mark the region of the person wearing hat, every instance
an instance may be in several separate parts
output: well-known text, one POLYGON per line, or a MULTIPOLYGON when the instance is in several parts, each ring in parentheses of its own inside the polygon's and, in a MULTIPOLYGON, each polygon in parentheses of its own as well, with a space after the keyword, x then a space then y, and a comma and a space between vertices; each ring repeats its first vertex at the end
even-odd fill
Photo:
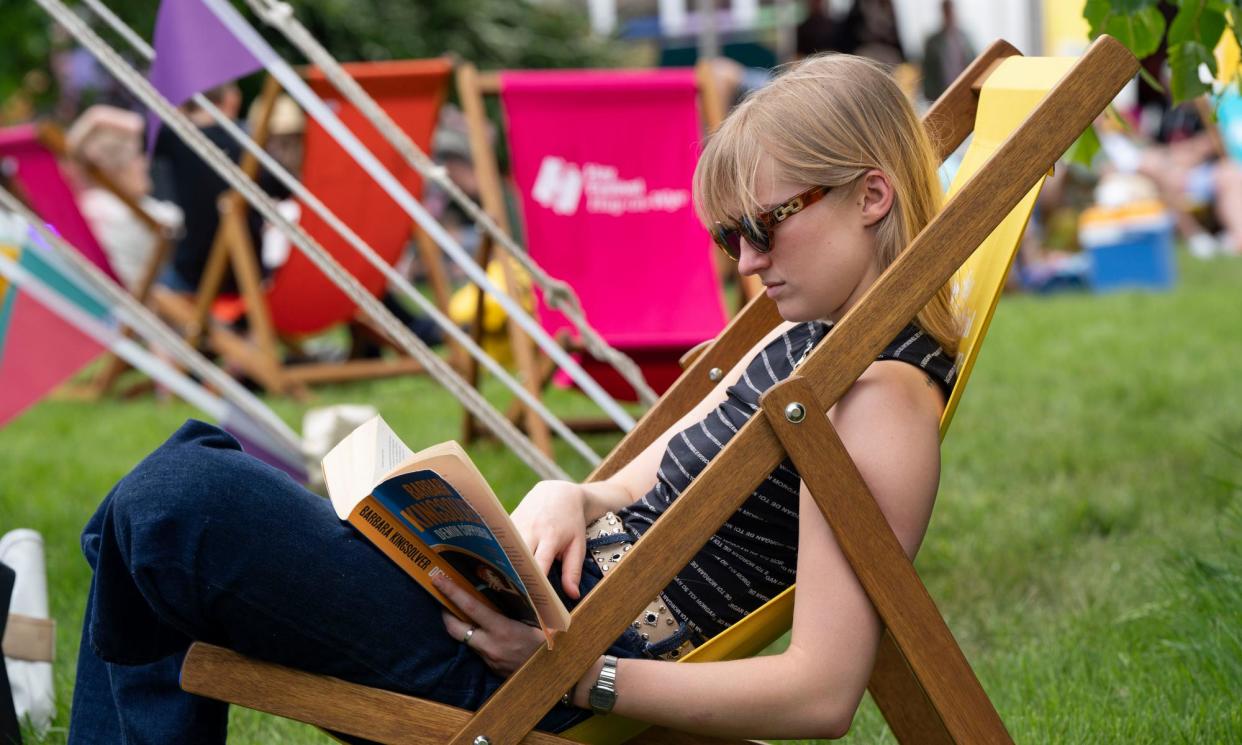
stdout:
POLYGON ((162 225, 169 235, 182 227, 183 212, 174 204, 152 198, 147 159, 141 148, 142 116, 133 112, 105 105, 96 105, 87 109, 67 131, 66 146, 74 161, 94 168, 110 182, 111 189, 83 175, 84 187, 77 196, 78 206, 117 274, 128 289, 135 290, 149 265, 160 239, 125 200, 136 205, 162 225))

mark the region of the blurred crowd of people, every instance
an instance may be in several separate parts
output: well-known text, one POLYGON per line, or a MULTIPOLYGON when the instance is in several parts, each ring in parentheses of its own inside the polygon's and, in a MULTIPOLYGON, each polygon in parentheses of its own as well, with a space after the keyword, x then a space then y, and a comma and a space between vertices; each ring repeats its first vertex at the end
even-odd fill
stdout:
MULTIPOLYGON (((52 72, 64 93, 55 113, 64 118, 84 107, 68 132, 67 143, 73 159, 94 169, 79 171, 80 207, 124 283, 137 287, 156 247, 157 237, 130 207, 136 203, 176 240, 170 260, 158 276, 158 283, 175 292, 192 293, 198 288, 219 226, 218 201, 227 184, 173 133, 161 128, 148 157, 143 139, 148 123, 125 93, 103 76, 82 50, 66 47, 55 56, 52 72)), ((1103 153, 1093 169, 1060 168, 1043 193, 1020 260, 1020 274, 1036 286, 1079 261, 1071 216, 1094 203, 1154 199, 1163 204, 1193 256, 1202 257, 1242 253, 1242 167, 1224 155, 1215 126, 1192 106, 1169 107, 1166 95, 1145 85, 1122 127, 1107 119, 1099 123, 1103 153)), ((855 1, 847 13, 833 17, 820 0, 811 0, 796 33, 797 56, 833 51, 861 54, 891 65, 908 92, 924 105, 936 99, 974 58, 978 48, 960 27, 953 0, 941 1, 942 26, 924 40, 921 60, 912 60, 903 49, 892 0, 855 1)), ((462 114, 451 105, 444 108, 432 153, 458 187, 477 199, 478 191, 462 114)), ((305 117, 291 100, 281 96, 269 123, 268 151, 294 175, 300 174, 305 117)), ((259 264, 265 273, 275 270, 290 252, 286 236, 266 227, 252 209, 247 220, 259 264)), ((429 208, 467 248, 478 246, 478 232, 460 209, 431 183, 425 196, 429 208)), ((746 69, 724 58, 714 64, 725 101, 733 101, 768 81, 771 71, 746 69)), ((190 102, 183 110, 207 138, 232 158, 239 161, 242 149, 207 112, 190 102)), ((230 83, 205 95, 228 118, 240 121, 243 105, 242 92, 230 83)), ((439 344, 441 331, 388 296, 385 301, 423 340, 439 344)), ((296 222, 300 208, 276 179, 262 173, 260 185, 282 203, 282 212, 296 222)), ((1164 68, 1161 51, 1146 63, 1158 76, 1164 68)), ((356 346, 353 354, 375 355, 374 346, 356 346)))

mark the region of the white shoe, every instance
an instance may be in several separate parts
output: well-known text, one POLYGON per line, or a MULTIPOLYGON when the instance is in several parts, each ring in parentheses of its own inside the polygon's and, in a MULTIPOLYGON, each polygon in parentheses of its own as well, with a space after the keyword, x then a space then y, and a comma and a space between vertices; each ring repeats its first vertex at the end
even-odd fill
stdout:
POLYGON ((1188 251, 1194 257, 1203 260, 1209 259, 1222 252, 1222 247, 1215 237, 1205 232, 1201 232, 1190 236, 1187 242, 1188 251))
POLYGON ((17 529, 0 536, 0 560, 15 571, 16 579, 9 610, 10 616, 5 636, 7 650, 11 638, 16 639, 19 631, 26 631, 22 635, 25 649, 35 649, 34 653, 25 652, 22 656, 38 658, 42 661, 4 657, 19 722, 24 719, 40 734, 50 726, 55 715, 55 703, 51 656, 54 645, 54 634, 50 625, 43 539, 35 530, 17 529))

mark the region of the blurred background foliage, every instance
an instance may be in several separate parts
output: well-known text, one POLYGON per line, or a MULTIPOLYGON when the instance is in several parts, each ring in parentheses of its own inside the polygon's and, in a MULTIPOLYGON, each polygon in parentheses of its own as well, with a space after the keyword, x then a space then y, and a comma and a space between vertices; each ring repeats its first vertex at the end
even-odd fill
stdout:
MULTIPOLYGON (((581 3, 557 0, 289 0, 296 16, 334 56, 343 61, 417 58, 451 54, 475 63, 482 68, 598 67, 619 64, 621 49, 612 41, 592 35, 581 3)), ((69 48, 72 43, 33 0, 0 0, 0 102, 22 91, 42 110, 57 98, 57 77, 52 68, 57 51, 69 48)), ((159 0, 104 0, 105 5, 149 42, 152 35, 159 0)), ((279 33, 263 27, 242 1, 233 2, 287 60, 296 63, 304 61, 279 33)), ((138 57, 100 21, 91 25, 133 62, 138 57)), ((93 14, 82 8, 83 17, 93 19, 93 14)))
MULTIPOLYGON (((1242 23, 1242 0, 1178 0, 1174 3, 1162 3, 1158 0, 1086 0, 1083 17, 1089 22, 1091 38, 1107 33, 1117 38, 1141 59, 1156 52, 1163 43, 1167 44, 1169 72, 1168 89, 1175 104, 1185 102, 1210 91, 1211 85, 1200 78, 1200 66, 1206 66, 1213 76, 1219 75, 1218 65, 1214 51, 1225 33, 1229 33, 1237 43, 1242 23), (1170 21, 1161 5, 1177 7, 1170 21)), ((1236 69, 1230 78, 1237 85, 1236 69)))

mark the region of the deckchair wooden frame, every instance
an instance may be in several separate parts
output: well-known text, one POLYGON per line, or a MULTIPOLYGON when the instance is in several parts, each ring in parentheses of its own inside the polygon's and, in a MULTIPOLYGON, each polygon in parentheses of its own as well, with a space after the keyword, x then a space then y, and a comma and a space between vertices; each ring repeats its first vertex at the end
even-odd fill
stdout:
MULTIPOLYGON (((269 392, 307 398, 309 385, 423 373, 423 365, 410 358, 286 364, 281 362, 280 338, 273 325, 262 285, 262 275, 247 222, 249 205, 237 191, 229 190, 219 200, 220 221, 200 283, 192 302, 165 290, 157 295, 160 311, 179 322, 190 344, 197 345, 204 340, 225 358, 232 360, 269 392), (243 301, 249 331, 245 337, 211 322, 211 308, 230 268, 243 301)), ((446 311, 449 289, 440 254, 427 249, 423 236, 411 225, 411 236, 418 238, 419 253, 433 286, 433 297, 441 311, 446 311)), ((275 79, 269 76, 255 104, 258 108, 253 121, 253 140, 263 147, 268 139, 270 118, 281 89, 275 79)), ((239 166, 251 180, 259 174, 260 164, 254 155, 246 151, 239 166)), ((387 338, 362 318, 353 321, 361 330, 387 343, 387 338)), ((283 340, 291 346, 297 346, 293 339, 283 340)))
MULTIPOLYGON (((196 643, 188 654, 181 682, 186 690, 383 742, 487 745, 568 742, 530 729, 639 612, 646 598, 654 596, 787 454, 792 458, 886 628, 869 689, 900 742, 1008 743, 1012 740, 824 413, 839 399, 887 343, 1041 177, 1137 70, 1137 61, 1118 41, 1102 36, 843 319, 794 376, 773 387, 761 400, 764 416, 753 417, 633 549, 632 555, 577 606, 570 629, 559 637, 554 649, 541 648, 475 713, 242 658, 227 650, 196 643), (795 404, 804 416, 786 415, 795 404)), ((1016 53, 1004 44, 993 46, 972 65, 927 115, 942 152, 951 150, 968 134, 975 104, 972 95, 997 59, 1016 53)), ((700 355, 668 396, 684 407, 681 392, 711 377, 710 370, 749 348, 776 319, 770 301, 755 299, 708 351, 700 355)), ((613 472, 662 431, 649 416, 591 476, 596 479, 613 472)), ((640 739, 644 742, 714 742, 658 730, 640 739)))
MULTIPOLYGON (((487 137, 488 122, 484 102, 484 96, 499 96, 501 89, 501 72, 480 73, 472 64, 464 63, 457 68, 456 80, 459 99, 467 123, 469 142, 482 205, 489 217, 507 234, 512 235, 506 208, 502 181, 493 148, 487 137)), ((541 397, 556 369, 549 357, 539 355, 533 341, 516 324, 508 323, 507 328, 515 364, 528 391, 534 396, 541 397)), ((710 134, 722 121, 725 111, 708 62, 701 62, 696 67, 696 81, 704 128, 710 134)), ((530 408, 515 400, 505 414, 517 426, 522 427, 535 445, 548 455, 553 455, 550 427, 530 408)), ((491 236, 485 236, 480 251, 480 263, 486 266, 493 256, 500 262, 507 287, 516 292, 516 271, 512 260, 504 251, 496 252, 491 236)), ((578 432, 615 430, 616 426, 610 419, 566 419, 569 428, 578 432)), ((462 439, 466 444, 486 433, 476 418, 464 412, 462 439)), ((476 342, 481 339, 484 296, 479 292, 471 332, 476 342)), ((473 387, 479 384, 479 367, 471 360, 466 363, 465 376, 473 387)), ((743 297, 748 300, 762 290, 756 281, 743 283, 743 297)), ((566 338, 559 341, 570 350, 573 344, 566 338)), ((732 270, 718 264, 718 271, 732 270)))

